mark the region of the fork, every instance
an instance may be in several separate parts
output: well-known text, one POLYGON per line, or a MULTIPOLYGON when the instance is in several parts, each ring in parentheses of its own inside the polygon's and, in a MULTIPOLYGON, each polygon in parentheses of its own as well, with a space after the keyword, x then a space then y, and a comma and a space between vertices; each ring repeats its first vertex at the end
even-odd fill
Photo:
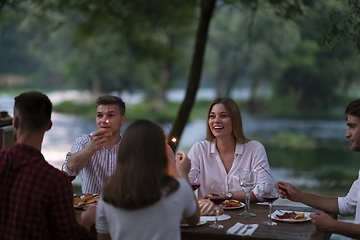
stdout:
POLYGON ((251 225, 247 225, 246 229, 241 233, 244 234, 249 230, 253 228, 252 227, 251 225))

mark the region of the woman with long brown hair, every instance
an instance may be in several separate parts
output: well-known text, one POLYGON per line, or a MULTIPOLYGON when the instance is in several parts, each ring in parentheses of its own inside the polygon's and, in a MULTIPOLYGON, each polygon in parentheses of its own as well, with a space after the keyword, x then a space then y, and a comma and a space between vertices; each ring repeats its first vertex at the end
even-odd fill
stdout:
POLYGON ((180 239, 180 219, 182 215, 189 225, 196 225, 199 219, 199 209, 192 190, 187 181, 187 174, 190 168, 190 163, 185 153, 178 154, 176 158, 179 178, 175 178, 169 175, 166 149, 165 136, 161 128, 153 122, 146 120, 137 120, 126 129, 118 152, 116 169, 114 173, 104 185, 99 203, 97 208, 96 225, 99 240, 108 239, 160 239, 180 239))
POLYGON ((266 152, 264 147, 260 142, 247 139, 244 134, 240 110, 236 102, 233 99, 226 97, 215 99, 209 108, 208 112, 206 134, 206 139, 198 142, 194 144, 188 153, 189 158, 191 161, 191 169, 189 175, 190 179, 197 175, 199 176, 200 185, 199 192, 199 197, 205 197, 209 192, 212 182, 219 182, 223 184, 227 187, 228 197, 242 201, 245 199, 245 193, 241 188, 239 180, 240 169, 244 168, 249 169, 254 169, 258 172, 257 185, 251 194, 251 201, 262 201, 261 190, 261 184, 271 180, 270 169, 266 152))

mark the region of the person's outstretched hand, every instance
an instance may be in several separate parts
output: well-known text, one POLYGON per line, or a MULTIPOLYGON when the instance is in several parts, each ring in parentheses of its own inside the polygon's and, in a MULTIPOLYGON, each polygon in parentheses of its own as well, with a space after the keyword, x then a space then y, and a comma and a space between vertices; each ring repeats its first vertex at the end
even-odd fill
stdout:
POLYGON ((191 167, 191 163, 187 156, 185 152, 179 152, 178 154, 177 152, 176 158, 175 165, 176 163, 176 168, 180 176, 180 177, 185 178, 187 179, 188 175, 189 172, 191 167))
POLYGON ((109 137, 113 134, 110 132, 107 131, 109 130, 102 128, 101 128, 91 136, 91 140, 89 143, 89 148, 94 151, 94 152, 99 151, 106 145, 108 141, 108 137, 109 137))
POLYGON ((278 189, 278 191, 280 198, 287 199, 295 202, 299 202, 300 201, 299 198, 301 193, 302 192, 297 189, 291 184, 286 182, 281 182, 281 181, 277 183, 278 189))

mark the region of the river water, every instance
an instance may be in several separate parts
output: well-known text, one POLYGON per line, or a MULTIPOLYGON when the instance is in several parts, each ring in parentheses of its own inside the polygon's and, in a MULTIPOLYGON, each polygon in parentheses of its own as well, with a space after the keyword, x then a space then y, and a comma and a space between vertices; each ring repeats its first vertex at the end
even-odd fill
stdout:
MULTIPOLYGON (((264 118, 243 114, 243 121, 245 136, 269 137, 285 133, 299 134, 318 141, 336 142, 339 148, 325 148, 321 147, 313 149, 293 149, 286 147, 280 147, 268 146, 264 144, 267 151, 272 172, 274 177, 278 180, 288 181, 292 183, 296 186, 315 187, 330 187, 334 185, 329 179, 344 179, 342 172, 331 172, 335 169, 344 171, 350 174, 350 179, 340 191, 331 192, 335 195, 345 194, 350 186, 351 182, 357 177, 358 166, 357 162, 358 156, 347 149, 347 144, 344 136, 346 128, 345 121, 321 120, 311 120, 299 119, 295 120, 283 119, 274 119, 264 118), (330 173, 331 177, 325 177, 325 186, 322 179, 313 177, 324 169, 329 169, 321 174, 325 175, 330 173)), ((77 136, 83 133, 90 133, 96 129, 94 115, 94 120, 85 119, 77 116, 66 114, 54 113, 52 114, 53 128, 45 134, 42 151, 48 162, 55 167, 60 169, 66 154, 70 149, 77 136)), ((205 135, 205 120, 199 119, 187 124, 178 146, 178 151, 187 151, 197 141, 204 139, 205 135)), ((13 115, 13 96, 4 94, 0 94, 0 111, 8 111, 11 116, 13 115)), ((278 199, 275 204, 299 205, 297 204, 278 199)), ((335 235, 332 239, 345 239, 335 235)), ((52 99, 50 94, 50 98, 54 103, 55 99, 52 99)), ((126 126, 122 129, 122 133, 125 130, 126 126)), ((79 183, 79 178, 75 181, 79 183)))

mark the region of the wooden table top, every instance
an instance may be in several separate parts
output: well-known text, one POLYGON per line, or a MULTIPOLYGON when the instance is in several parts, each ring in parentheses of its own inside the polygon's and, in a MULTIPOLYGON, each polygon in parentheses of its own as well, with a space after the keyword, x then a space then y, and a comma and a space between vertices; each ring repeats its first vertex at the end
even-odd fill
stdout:
MULTIPOLYGON (((320 240, 330 239, 331 234, 317 231, 316 227, 312 223, 311 221, 292 223, 294 222, 285 222, 275 221, 278 226, 266 226, 262 223, 268 219, 268 205, 260 204, 251 204, 250 208, 251 212, 256 214, 256 217, 249 217, 245 218, 237 214, 244 212, 244 208, 231 210, 225 210, 225 214, 231 215, 231 219, 220 221, 220 223, 225 227, 222 229, 213 229, 208 226, 214 222, 208 222, 204 225, 191 228, 189 227, 182 227, 182 240, 190 240, 194 239, 199 240, 205 239, 209 240, 222 239, 255 239, 262 240, 267 239, 300 240, 320 240), (226 234, 227 230, 238 222, 245 224, 258 224, 258 227, 251 236, 242 236, 226 234)), ((302 207, 287 206, 273 205, 273 212, 277 209, 284 210, 289 210, 305 212, 313 212, 314 208, 302 207)), ((331 214, 332 217, 336 218, 336 214, 331 214)))
MULTIPOLYGON (((317 231, 311 221, 293 223, 276 221, 278 225, 271 227, 263 225, 263 222, 267 220, 268 210, 268 205, 260 204, 251 204, 251 212, 255 213, 257 217, 249 217, 247 218, 239 216, 238 214, 243 212, 245 208, 229 210, 225 210, 225 214, 231 215, 231 219, 220 221, 220 223, 225 227, 222 229, 213 229, 208 226, 214 222, 208 222, 203 225, 195 227, 181 227, 182 240, 202 240, 231 239, 243 239, 262 240, 266 239, 295 240, 323 240, 330 239, 331 234, 317 231), (259 225, 255 232, 250 236, 242 236, 226 234, 226 231, 238 222, 248 224, 257 224, 259 225)), ((289 206, 273 205, 273 212, 277 209, 284 210, 289 210, 307 212, 313 212, 314 208, 289 206)), ((96 232, 94 227, 90 233, 89 239, 94 240, 96 239, 96 232)), ((82 210, 76 210, 77 218, 79 222, 82 210)), ((334 214, 330 214, 334 219, 338 217, 334 214)))

